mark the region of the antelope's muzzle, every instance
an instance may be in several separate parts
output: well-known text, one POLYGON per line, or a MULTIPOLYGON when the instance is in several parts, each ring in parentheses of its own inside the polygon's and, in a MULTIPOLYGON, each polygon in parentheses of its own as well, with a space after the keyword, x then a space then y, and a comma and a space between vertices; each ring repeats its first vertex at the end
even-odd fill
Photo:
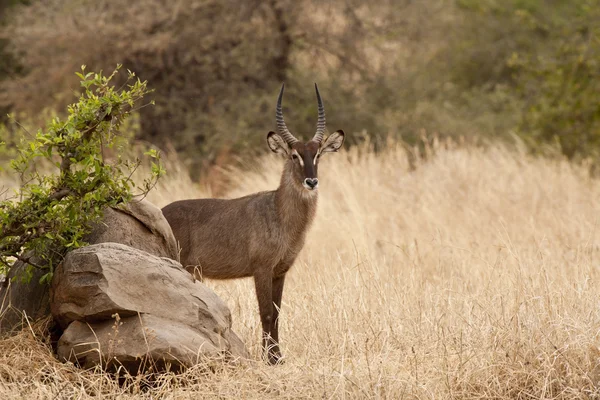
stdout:
POLYGON ((318 184, 318 179, 316 178, 306 178, 303 183, 303 186, 308 189, 311 190, 313 190, 317 188, 318 184))

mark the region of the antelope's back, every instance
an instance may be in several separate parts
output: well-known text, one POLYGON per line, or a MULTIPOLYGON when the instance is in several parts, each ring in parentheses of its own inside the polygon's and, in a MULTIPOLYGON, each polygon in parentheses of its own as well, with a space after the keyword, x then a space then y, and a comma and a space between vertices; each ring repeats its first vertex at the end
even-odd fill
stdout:
POLYGON ((193 251, 199 245, 206 244, 214 248, 216 244, 215 242, 224 235, 220 232, 227 231, 229 227, 219 217, 227 213, 227 200, 210 199, 198 199, 182 200, 171 203, 162 209, 163 214, 171 227, 173 233, 181 248, 181 261, 184 266, 189 265, 196 265, 190 259, 193 255, 193 251))
POLYGON ((173 233, 181 248, 181 264, 188 269, 199 266, 204 277, 223 279, 238 278, 252 275, 252 261, 258 261, 262 257, 271 257, 271 252, 265 252, 265 248, 276 248, 273 242, 277 240, 278 235, 271 235, 276 229, 276 221, 268 222, 272 211, 266 212, 264 207, 271 207, 272 194, 262 193, 236 199, 199 199, 178 201, 165 206, 162 211, 172 229, 173 233))

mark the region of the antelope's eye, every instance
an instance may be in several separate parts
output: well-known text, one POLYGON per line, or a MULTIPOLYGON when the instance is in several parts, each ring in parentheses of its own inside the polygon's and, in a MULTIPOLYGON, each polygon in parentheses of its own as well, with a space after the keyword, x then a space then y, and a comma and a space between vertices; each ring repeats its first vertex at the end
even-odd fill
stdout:
POLYGON ((293 155, 292 153, 292 159, 297 160, 298 159, 298 155, 294 153, 293 155))

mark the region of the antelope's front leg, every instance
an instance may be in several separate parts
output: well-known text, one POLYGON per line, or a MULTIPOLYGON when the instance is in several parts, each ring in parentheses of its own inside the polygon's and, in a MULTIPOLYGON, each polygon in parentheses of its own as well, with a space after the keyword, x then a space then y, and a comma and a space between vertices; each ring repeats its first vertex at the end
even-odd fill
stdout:
POLYGON ((272 287, 273 282, 272 269, 266 270, 262 269, 257 271, 254 276, 256 292, 263 332, 263 347, 267 355, 268 363, 274 365, 279 361, 280 355, 275 350, 277 345, 272 335, 273 321, 273 308, 274 310, 272 287))
POLYGON ((278 331, 280 309, 282 300, 282 295, 284 284, 285 279, 285 275, 273 278, 272 285, 273 307, 273 311, 271 333, 272 338, 275 344, 272 348, 273 352, 280 362, 282 362, 282 357, 279 345, 279 338, 278 331))

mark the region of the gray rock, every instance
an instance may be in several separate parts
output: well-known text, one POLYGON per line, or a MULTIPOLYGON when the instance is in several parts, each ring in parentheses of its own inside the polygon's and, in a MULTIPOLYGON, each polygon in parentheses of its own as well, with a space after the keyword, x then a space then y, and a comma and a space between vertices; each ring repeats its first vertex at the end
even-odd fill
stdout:
MULTIPOLYGON (((155 323, 152 327, 160 338, 171 337, 169 324, 176 322, 185 326, 204 338, 204 342, 236 357, 247 357, 248 353, 240 339, 231 330, 231 314, 225 303, 210 289, 192 277, 178 262, 167 258, 162 258, 116 243, 103 243, 78 249, 68 254, 64 261, 55 272, 51 293, 51 308, 54 318, 65 328, 75 321, 94 323, 100 322, 99 329, 107 326, 104 322, 116 314, 125 319, 135 317, 139 314, 154 316, 166 321, 163 332, 155 323)), ((130 356, 136 355, 137 342, 133 340, 130 356)), ((186 347, 191 339, 181 338, 182 346, 186 347)), ((124 338, 123 354, 127 353, 128 343, 124 338)), ((72 351, 58 346, 63 355, 72 351)))
POLYGON ((162 257, 167 257, 179 261, 179 250, 170 226, 163 215, 161 210, 146 200, 133 201, 118 208, 106 208, 101 222, 95 225, 91 233, 83 239, 90 244, 107 243, 105 242, 119 243, 162 257))
POLYGON ((76 321, 70 324, 58 342, 58 355, 60 359, 73 362, 87 369, 101 364, 105 369, 113 370, 123 366, 131 375, 151 371, 161 371, 166 369, 179 370, 183 367, 189 367, 203 361, 204 357, 213 357, 222 354, 223 343, 212 343, 202 332, 183 323, 147 314, 142 314, 118 320, 108 320, 90 323, 76 321))

